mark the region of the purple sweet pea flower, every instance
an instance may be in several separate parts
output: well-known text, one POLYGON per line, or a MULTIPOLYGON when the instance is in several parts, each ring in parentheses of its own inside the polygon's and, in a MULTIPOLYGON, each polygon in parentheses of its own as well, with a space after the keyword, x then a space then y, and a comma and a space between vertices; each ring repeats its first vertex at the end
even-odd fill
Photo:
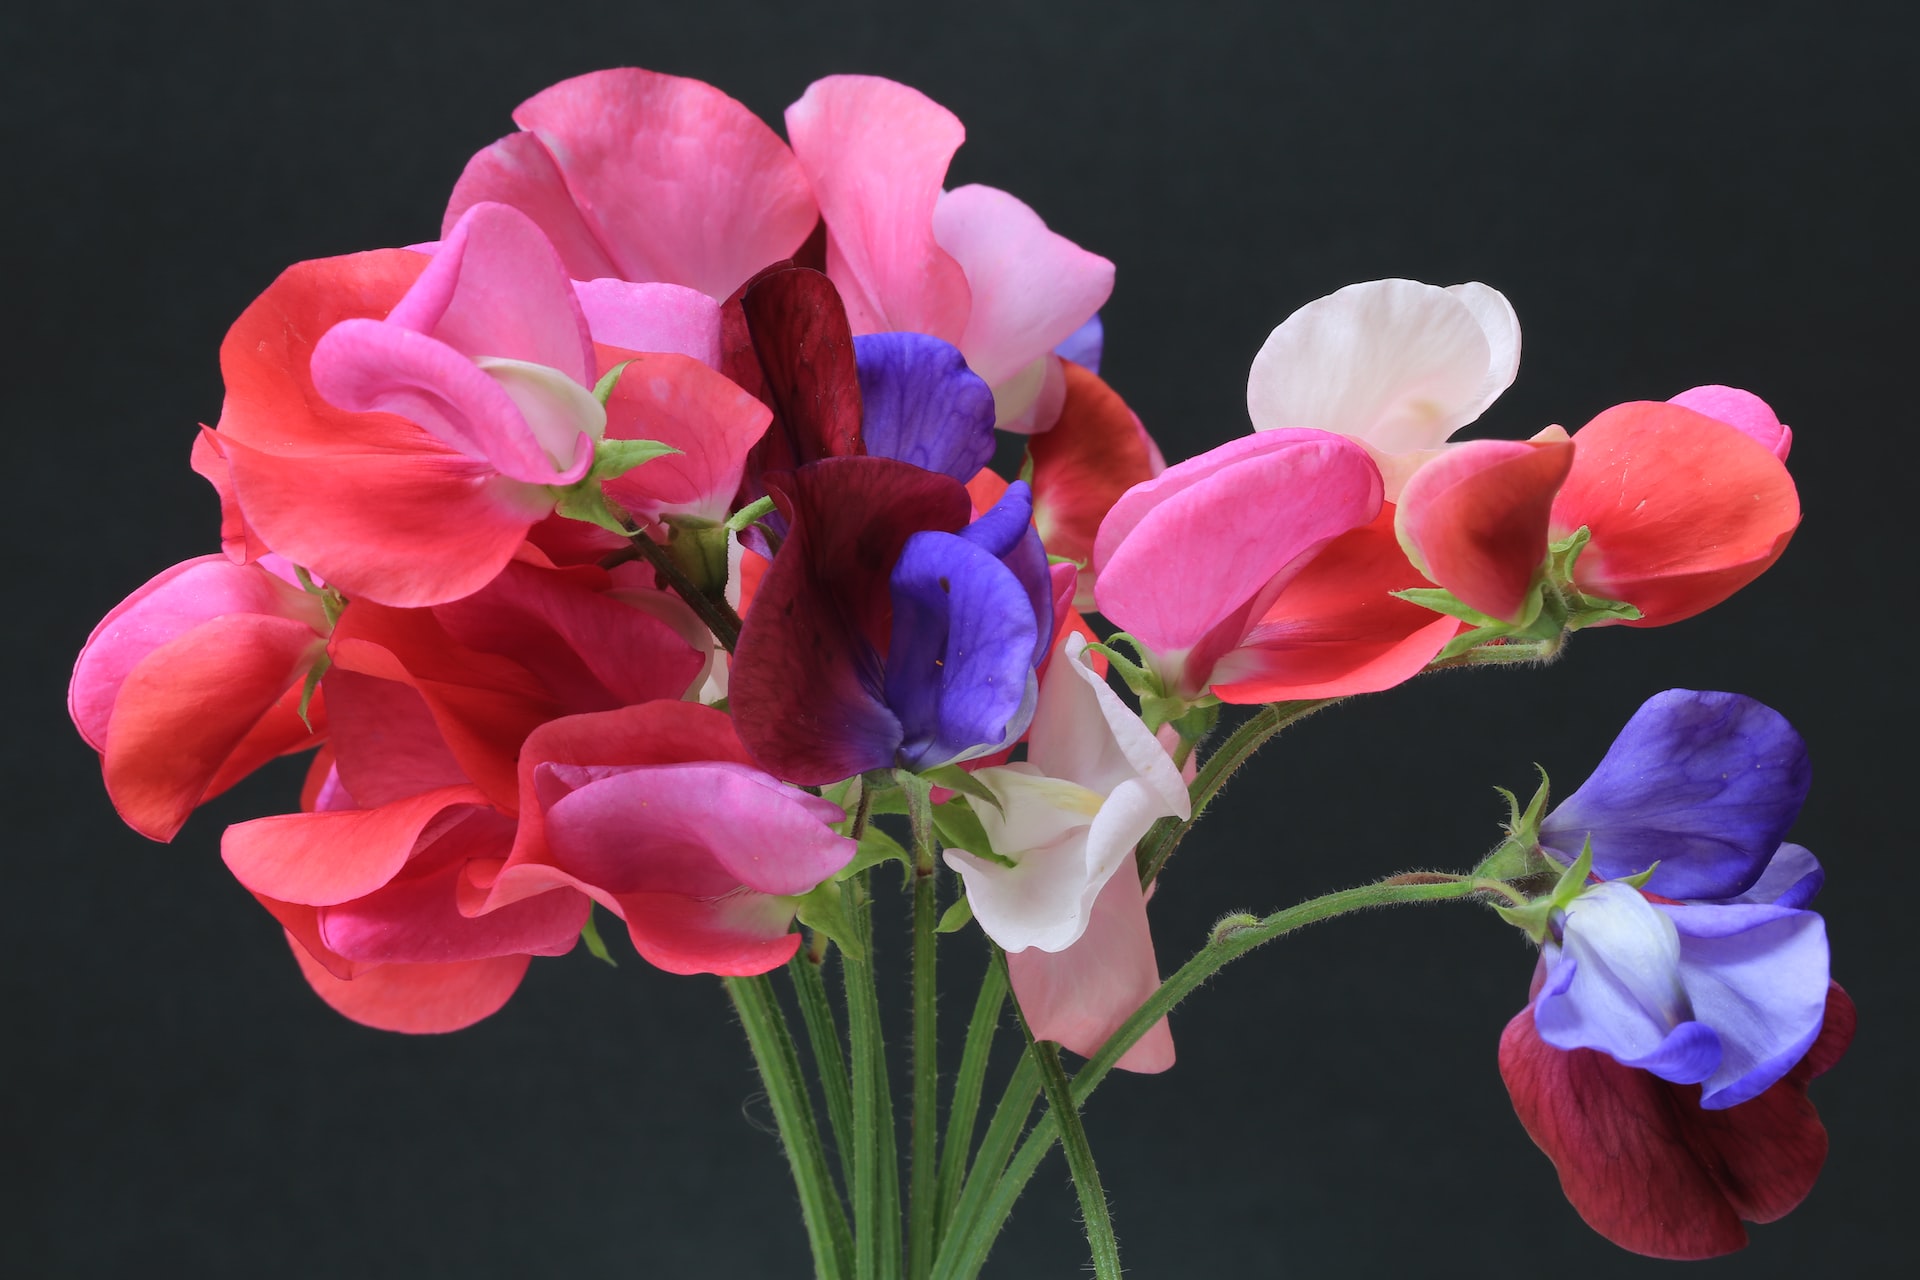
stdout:
POLYGON ((1104 347, 1104 327, 1100 316, 1097 311, 1078 329, 1059 344, 1054 350, 1054 354, 1077 363, 1096 375, 1099 371, 1104 347))
POLYGON ((893 331, 854 337, 855 359, 862 401, 862 436, 868 454, 908 462, 965 483, 991 461, 995 446, 995 408, 992 389, 968 367, 958 348, 930 335, 893 331))
POLYGON ((1031 523, 1031 495, 1026 483, 1016 481, 994 507, 960 532, 922 531, 909 538, 891 574, 892 636, 886 662, 885 701, 901 722, 900 764, 920 769, 997 750, 1025 730, 1038 695, 1034 671, 1052 635, 1052 605, 1045 555, 1031 523))
POLYGON ((1811 775, 1803 741, 1780 714, 1752 699, 1733 693, 1669 690, 1646 701, 1623 729, 1592 776, 1545 818, 1538 833, 1543 849, 1569 865, 1590 839, 1594 873, 1607 880, 1625 878, 1660 863, 1646 887, 1671 899, 1730 899, 1752 887, 1769 864, 1805 800, 1811 775))
MULTIPOLYGON (((1657 903, 1625 883, 1607 882, 1587 888, 1555 918, 1555 936, 1542 947, 1546 979, 1534 1004, 1535 1026, 1545 1043, 1564 1050, 1590 1048, 1677 1084, 1702 1084, 1701 1107, 1718 1111, 1760 1095, 1799 1061, 1818 1035, 1825 1015, 1829 977, 1829 952, 1823 919, 1816 913, 1770 902, 1657 903)), ((1782 846, 1789 873, 1805 850, 1782 846)), ((1807 877, 1783 875, 1797 891, 1807 877)))

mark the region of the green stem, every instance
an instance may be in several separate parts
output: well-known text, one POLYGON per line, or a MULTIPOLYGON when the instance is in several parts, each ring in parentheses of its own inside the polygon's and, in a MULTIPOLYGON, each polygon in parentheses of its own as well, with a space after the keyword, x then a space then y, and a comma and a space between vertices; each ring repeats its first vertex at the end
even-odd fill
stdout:
POLYGON ((838 1154, 844 1186, 850 1190, 854 1180, 854 1130, 851 1086, 842 1044, 822 972, 824 957, 816 957, 810 948, 797 953, 787 966, 804 1021, 816 1070, 821 1081, 834 1145, 838 1154))
POLYGON ((643 530, 629 539, 633 547, 657 572, 662 582, 682 598, 714 635, 724 649, 731 652, 737 642, 742 620, 723 597, 717 597, 702 590, 673 558, 667 548, 656 542, 643 530))
POLYGON ((1228 779, 1267 741, 1290 725, 1320 709, 1332 705, 1338 698, 1267 704, 1235 730, 1201 765, 1190 788, 1191 816, 1185 820, 1164 817, 1152 827, 1138 845, 1137 856, 1142 885, 1151 884, 1171 854, 1228 779))
POLYGON ((992 963, 983 978, 969 1026, 961 1063, 957 1073, 941 1155, 937 1196, 939 1211, 936 1227, 936 1244, 949 1233, 961 1192, 993 1042, 1008 991, 1008 982, 1004 964, 992 963))
MULTIPOLYGON (((935 1265, 934 1280, 957 1280, 975 1275, 984 1261, 986 1253, 1011 1207, 1011 1198, 1005 1208, 995 1209, 1007 1164, 1040 1092, 1039 1069, 1030 1055, 1022 1054, 1003 1092, 966 1180, 935 1265), (990 1211, 994 1225, 990 1234, 982 1225, 990 1211)), ((1032 1171, 1019 1180, 1022 1187, 1032 1171)))
MULTIPOLYGON (((1082 1105, 1123 1054, 1176 1005, 1228 963, 1259 946, 1312 923, 1372 907, 1466 898, 1492 889, 1491 883, 1472 877, 1444 877, 1420 875, 1330 893, 1262 918, 1231 919, 1217 926, 1209 943, 1165 982, 1116 1031, 1071 1080, 1072 1103, 1082 1105)), ((976 1275, 1020 1193, 1061 1133, 1056 1116, 1050 1111, 1020 1146, 976 1219, 968 1223, 965 1236, 953 1239, 946 1276, 965 1280, 976 1275)))
POLYGON ((818 1280, 840 1280, 847 1275, 846 1259, 851 1249, 850 1233, 838 1195, 834 1189, 795 1047, 768 978, 758 977, 723 979, 741 1020, 767 1092, 800 1200, 818 1280))
MULTIPOLYGON (((1048 1102, 1047 1116, 1059 1134, 1079 1201, 1097 1280, 1121 1280, 1121 1266, 1105 1194, 1082 1123, 1070 1081, 1060 1061, 1056 1043, 1036 1040, 1016 997, 1014 1009, 1029 1051, 1039 1070, 1042 1087, 1048 1102)), ((996 960, 1001 967, 1006 961, 996 947, 996 960)))
POLYGON ((901 1256, 898 1157, 874 968, 874 949, 868 889, 869 872, 863 872, 846 881, 860 947, 858 958, 843 950, 842 966, 853 1055, 852 1081, 855 1146, 853 1193, 857 1280, 895 1280, 900 1274, 901 1256))
POLYGON ((935 875, 937 868, 930 783, 903 770, 898 776, 907 800, 913 837, 912 994, 911 1026, 912 1048, 912 1111, 908 1214, 908 1275, 911 1280, 925 1280, 931 1269, 939 1206, 937 1197, 938 1075, 935 969, 938 918, 935 875))

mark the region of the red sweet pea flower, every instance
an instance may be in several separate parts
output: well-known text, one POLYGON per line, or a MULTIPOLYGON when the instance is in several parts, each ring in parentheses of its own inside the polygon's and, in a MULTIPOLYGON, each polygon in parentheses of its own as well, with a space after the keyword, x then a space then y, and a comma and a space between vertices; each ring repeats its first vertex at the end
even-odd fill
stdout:
POLYGON ((1555 1165, 1567 1198, 1589 1225, 1615 1243, 1640 1254, 1671 1259, 1699 1259, 1736 1251, 1748 1242, 1742 1221, 1772 1222, 1794 1209, 1809 1192, 1827 1155, 1827 1135, 1806 1095, 1808 1083, 1838 1062, 1855 1033, 1855 1008, 1843 989, 1833 984, 1820 1036, 1799 1063, 1763 1094, 1729 1108, 1708 1111, 1699 1105, 1701 1086, 1673 1084, 1591 1049, 1559 1050, 1541 1041, 1531 1005, 1509 1022, 1500 1043, 1500 1069, 1522 1124, 1555 1165))

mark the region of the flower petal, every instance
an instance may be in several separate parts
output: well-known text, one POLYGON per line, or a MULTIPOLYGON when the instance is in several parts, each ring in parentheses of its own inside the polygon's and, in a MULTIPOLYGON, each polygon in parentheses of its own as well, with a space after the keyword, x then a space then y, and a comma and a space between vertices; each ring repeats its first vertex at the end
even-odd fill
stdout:
POLYGON ((1690 409, 1735 427, 1765 446, 1783 463, 1790 453, 1792 431, 1781 422, 1768 404, 1758 396, 1742 389, 1714 384, 1692 388, 1668 399, 1668 403, 1690 409))
POLYGON ((606 494, 639 520, 652 521, 670 513, 718 521, 726 519, 751 451, 767 431, 772 414, 763 403, 709 367, 681 355, 635 356, 624 370, 608 402, 608 439, 655 439, 680 451, 658 458, 603 484, 606 494))
POLYGON ((258 894, 285 902, 324 906, 360 898, 388 884, 403 868, 416 849, 484 803, 484 796, 471 787, 442 788, 374 809, 271 816, 228 827, 222 842, 222 858, 241 884, 258 894))
MULTIPOLYGON (((635 283, 617 279, 575 280, 572 285, 595 343, 629 352, 681 354, 715 369, 720 367, 720 306, 713 298, 695 289, 668 283, 635 283)), ((606 361, 595 361, 604 368, 606 361)))
POLYGON ((414 1034, 444 1033, 463 1029, 497 1012, 518 988, 531 958, 522 954, 442 964, 388 964, 365 970, 348 982, 336 977, 289 934, 289 944, 304 976, 323 1001, 350 1020, 378 1029, 414 1034))
POLYGON ((1101 522, 1126 491, 1154 477, 1151 444, 1136 415, 1108 385, 1088 369, 1070 362, 1064 364, 1065 397, 1061 413, 1051 429, 1028 439, 1036 524, 1049 551, 1081 565, 1077 606, 1086 609, 1094 608, 1094 544, 1101 522))
POLYGON ((968 366, 959 349, 937 338, 915 333, 878 333, 854 338, 862 408, 862 435, 867 453, 908 462, 965 483, 991 462, 995 446, 993 394, 987 383, 968 366))
POLYGON ((1396 508, 1396 531, 1411 560, 1434 582, 1474 609, 1502 621, 1520 623, 1547 554, 1547 533, 1554 496, 1573 464, 1575 448, 1571 443, 1480 440, 1463 443, 1422 466, 1404 486, 1396 508))

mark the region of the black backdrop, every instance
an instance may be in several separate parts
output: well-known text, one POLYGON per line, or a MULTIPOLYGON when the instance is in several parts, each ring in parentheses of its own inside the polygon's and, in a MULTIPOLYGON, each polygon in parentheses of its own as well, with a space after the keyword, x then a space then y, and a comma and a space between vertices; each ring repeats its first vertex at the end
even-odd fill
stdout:
MULTIPOLYGON (((858 69, 909 81, 958 112, 970 130, 953 178, 1006 186, 1121 270, 1108 319, 1108 375, 1176 458, 1243 432, 1245 369, 1268 329, 1297 305, 1357 279, 1486 280, 1509 293, 1526 333, 1521 377, 1485 421, 1509 436, 1712 380, 1756 388, 1794 425, 1806 524, 1779 567, 1725 607, 1671 629, 1584 634, 1551 670, 1458 673, 1339 708, 1270 747, 1175 861, 1153 911, 1164 962, 1177 963, 1222 910, 1274 906, 1409 866, 1459 866, 1494 839, 1494 783, 1526 787, 1534 759, 1573 782, 1642 697, 1670 685, 1744 690, 1787 712, 1811 741, 1817 784, 1796 835, 1827 860, 1836 973, 1859 998, 1863 1030, 1850 1058, 1815 1091, 1834 1138, 1829 1172, 1803 1208, 1713 1275, 1865 1274, 1892 1255, 1912 1179, 1910 829, 1910 607, 1913 108, 1899 5, 971 4, 948 9, 776 3, 144 5, 121 0, 0 18, 8 157, 5 424, 13 442, 7 644, 9 865, 4 1006, 6 1163, 17 1171, 0 1245, 15 1274, 212 1274, 799 1276, 806 1268, 797 1212, 742 1040, 715 983, 573 957, 540 962, 503 1014, 453 1037, 408 1040, 347 1024, 306 992, 275 926, 223 872, 216 850, 224 823, 289 806, 299 769, 274 767, 198 815, 171 847, 151 847, 118 825, 61 707, 68 663, 94 619, 157 569, 213 547, 214 503, 184 462, 195 422, 218 414, 217 342, 244 304, 290 261, 431 237, 452 179, 524 96, 571 73, 628 62, 712 80, 772 120, 817 75, 858 69)), ((1510 1112, 1493 1065, 1498 1030, 1525 998, 1528 952, 1486 913, 1455 905, 1351 919, 1284 942, 1232 969, 1176 1016, 1177 1069, 1105 1085, 1087 1113, 1131 1271, 1143 1276, 1475 1273, 1498 1266, 1607 1277, 1652 1271, 1583 1230, 1510 1112)), ((1017 1214, 989 1275, 1079 1275, 1086 1255, 1057 1155, 1017 1214)), ((978 970, 976 937, 947 948, 949 980, 978 970)))

